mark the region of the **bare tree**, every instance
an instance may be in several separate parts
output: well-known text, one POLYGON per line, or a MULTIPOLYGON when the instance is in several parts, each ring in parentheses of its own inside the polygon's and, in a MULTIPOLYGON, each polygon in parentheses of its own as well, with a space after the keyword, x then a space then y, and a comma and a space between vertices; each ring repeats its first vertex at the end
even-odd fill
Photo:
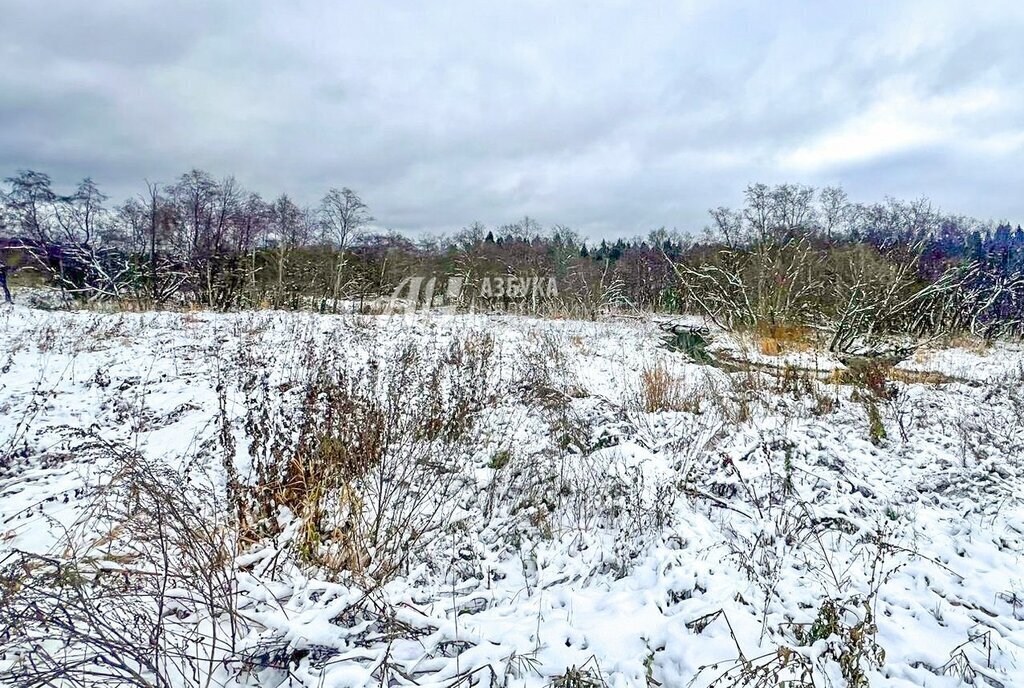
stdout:
POLYGON ((176 212, 177 236, 178 249, 191 259, 204 257, 214 221, 216 200, 220 192, 218 185, 207 172, 193 169, 180 177, 176 183, 166 188, 166 192, 176 212))
POLYGON ((748 185, 744 193, 745 201, 743 216, 753 233, 756 241, 761 244, 767 243, 769 239, 773 212, 773 199, 770 187, 762 183, 748 185))
POLYGON ((470 251, 478 247, 485 239, 488 231, 486 225, 479 221, 475 221, 455 233, 453 240, 457 248, 462 251, 470 251))
POLYGON ((743 240, 743 214, 723 206, 720 206, 709 211, 713 222, 712 226, 707 228, 707 232, 713 237, 717 234, 729 249, 734 247, 743 240))
POLYGON ((95 241, 106 227, 107 213, 103 206, 106 197, 89 177, 81 181, 72 195, 63 196, 53 192, 49 176, 33 171, 23 171, 6 180, 11 189, 4 194, 9 222, 20 235, 17 246, 58 286, 66 299, 70 295, 84 296, 90 299, 119 297, 130 270, 120 254, 97 245, 95 241))
POLYGON ((40 242, 47 242, 51 241, 54 222, 52 214, 53 204, 57 197, 51 187, 51 180, 48 175, 30 170, 22 170, 17 175, 4 179, 10 188, 3 196, 8 210, 10 224, 25 237, 40 242))
POLYGON ((336 312, 342 285, 343 272, 346 261, 346 251, 365 226, 375 219, 369 215, 368 207, 356 192, 344 186, 341 190, 332 187, 321 201, 320 213, 322 218, 325 239, 338 249, 338 253, 332 298, 333 308, 336 312))
POLYGON ((210 235, 207 241, 207 250, 214 255, 234 249, 238 250, 237 236, 233 236, 241 218, 245 193, 233 176, 229 176, 214 188, 215 196, 213 202, 213 216, 210 235))
POLYGON ((87 177, 80 182, 72 194, 57 198, 54 215, 68 242, 91 245, 107 219, 107 212, 103 205, 109 198, 100 191, 94 181, 87 177))
POLYGON ((267 243, 274 247, 276 262, 276 285, 273 302, 275 307, 279 307, 283 304, 284 282, 287 261, 291 252, 309 239, 308 232, 309 228, 304 213, 285 193, 273 202, 270 208, 270 219, 267 243))
POLYGON ((819 215, 820 229, 826 240, 831 243, 847 230, 854 214, 854 206, 850 203, 846 193, 841 187, 824 187, 819 194, 819 201, 820 211, 819 215))
POLYGON ((796 234, 805 234, 810 230, 816 215, 814 204, 815 190, 809 186, 790 184, 781 184, 771 189, 770 196, 771 228, 778 239, 785 240, 796 234))
POLYGON ((147 182, 149 213, 149 262, 151 274, 151 287, 154 299, 158 303, 160 302, 159 275, 157 260, 157 236, 160 223, 160 217, 159 213, 162 203, 159 193, 159 188, 157 184, 147 182))
POLYGON ((367 206, 356 192, 344 186, 341 190, 332 187, 321 201, 321 215, 323 222, 324 238, 344 253, 365 226, 375 219, 369 215, 367 206))
POLYGON ((258 194, 253 192, 248 194, 238 207, 232 242, 232 250, 242 253, 255 249, 260 237, 265 236, 271 220, 271 206, 258 194))

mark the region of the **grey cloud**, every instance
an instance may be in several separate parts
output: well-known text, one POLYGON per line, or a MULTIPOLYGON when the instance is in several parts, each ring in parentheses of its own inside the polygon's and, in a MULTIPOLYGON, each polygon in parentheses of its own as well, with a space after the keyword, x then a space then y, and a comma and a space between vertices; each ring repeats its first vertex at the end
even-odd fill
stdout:
POLYGON ((318 0, 289 3, 92 3, 15 1, 0 26, 0 173, 27 167, 42 169, 66 185, 89 173, 115 198, 137 192, 144 178, 168 181, 193 165, 236 177, 268 196, 283 191, 311 204, 329 185, 359 188, 381 224, 413 232, 449 230, 477 219, 496 225, 529 214, 548 224, 562 221, 596 236, 643 232, 660 225, 699 230, 709 206, 738 202, 743 186, 753 180, 846 184, 857 198, 927 194, 946 209, 1024 221, 1019 160, 1024 142, 1022 11, 1010 3, 987 3, 983 10, 956 3, 897 2, 887 6, 784 2, 759 7, 744 2, 564 3, 334 3, 318 0))

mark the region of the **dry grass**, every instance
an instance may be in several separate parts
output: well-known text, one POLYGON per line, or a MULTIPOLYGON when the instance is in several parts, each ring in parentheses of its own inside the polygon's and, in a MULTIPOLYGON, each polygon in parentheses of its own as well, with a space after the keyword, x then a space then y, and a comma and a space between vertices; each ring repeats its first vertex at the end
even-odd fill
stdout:
POLYGON ((197 473, 184 474, 151 463, 131 449, 99 441, 81 448, 112 461, 108 478, 83 506, 80 520, 64 533, 53 552, 44 555, 11 550, 0 562, 0 656, 15 660, 0 668, 0 683, 25 687, 51 685, 78 687, 103 685, 142 688, 180 684, 179 677, 210 675, 234 649, 249 627, 238 612, 237 579, 231 561, 236 548, 232 530, 220 521, 219 503, 213 493, 201 488, 197 473), (215 624, 219 632, 204 631, 208 622, 215 624), (183 480, 191 481, 188 492, 181 489, 183 480))
POLYGON ((826 380, 831 384, 836 385, 852 384, 865 386, 873 391, 883 391, 887 382, 893 381, 908 384, 940 385, 957 382, 958 378, 936 371, 902 369, 884 365, 875 365, 860 370, 838 369, 832 371, 826 380))
POLYGON ((889 373, 889 379, 909 384, 925 384, 930 385, 947 384, 956 381, 956 378, 940 372, 921 370, 910 370, 897 368, 893 368, 889 373))
POLYGON ((641 374, 639 401, 640 408, 645 412, 650 413, 668 410, 684 410, 686 406, 682 381, 672 373, 661 360, 651 365, 645 367, 641 374))
POLYGON ((976 335, 963 333, 951 336, 945 344, 949 348, 962 349, 977 355, 984 355, 990 352, 992 346, 992 342, 976 335))
POLYGON ((758 351, 763 355, 776 356, 786 353, 799 352, 805 352, 814 348, 816 344, 814 332, 806 327, 783 325, 761 325, 753 332, 758 351))
MULTIPOLYGON (((332 352, 310 351, 306 363, 309 377, 284 386, 268 384, 264 364, 254 361, 243 364, 246 376, 241 388, 247 404, 243 425, 249 450, 254 459, 255 481, 243 481, 231 473, 231 461, 225 463, 242 541, 251 544, 282 533, 281 508, 302 522, 292 544, 303 562, 320 568, 325 575, 345 571, 383 582, 403 569, 413 550, 443 526, 443 505, 458 479, 458 458, 474 439, 470 433, 479 410, 494 400, 490 385, 493 339, 469 336, 434 354, 413 344, 376 357, 368 366, 352 366, 332 352)), ((226 415, 222 435, 226 457, 235 453, 226 415)), ((221 408, 227 408, 227 399, 222 391, 221 408)))

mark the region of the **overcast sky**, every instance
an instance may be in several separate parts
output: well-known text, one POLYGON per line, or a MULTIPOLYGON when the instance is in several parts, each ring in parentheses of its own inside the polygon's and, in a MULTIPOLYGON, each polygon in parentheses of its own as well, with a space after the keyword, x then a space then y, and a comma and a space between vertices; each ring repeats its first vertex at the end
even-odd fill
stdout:
POLYGON ((311 204, 331 185, 359 190, 382 226, 411 231, 447 231, 477 220, 500 225, 528 214, 545 224, 565 223, 590 236, 633 235, 663 225, 689 231, 705 225, 709 206, 738 203, 748 181, 842 184, 856 200, 928 196, 944 210, 1024 223, 1024 3, 1014 2, 576 2, 397 1, 155 2, 144 0, 5 0, 0 7, 0 177, 26 167, 48 172, 61 187, 89 174, 116 200, 143 189, 143 178, 167 183, 192 166, 228 175, 269 197, 282 191, 311 204))

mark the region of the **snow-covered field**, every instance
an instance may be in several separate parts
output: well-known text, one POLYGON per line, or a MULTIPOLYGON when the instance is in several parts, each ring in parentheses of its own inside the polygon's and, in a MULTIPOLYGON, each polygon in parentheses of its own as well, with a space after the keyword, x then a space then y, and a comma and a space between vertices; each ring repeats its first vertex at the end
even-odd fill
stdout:
MULTIPOLYGON (((414 367, 471 365, 449 355, 455 343, 479 366, 481 402, 464 410, 474 421, 459 452, 444 455, 449 478, 435 503, 428 493, 395 527, 415 527, 395 575, 372 579, 380 549, 364 553, 371 563, 359 573, 303 562, 293 542, 302 524, 284 508, 264 540, 231 541, 238 557, 227 567, 235 601, 233 649, 195 650, 216 658, 175 677, 180 685, 441 686, 739 685, 892 686, 1024 686, 1024 350, 1013 344, 920 352, 880 388, 851 383, 825 353, 766 358, 753 370, 734 372, 696 364, 661 347, 652 320, 589 322, 429 314, 388 318, 259 312, 246 314, 49 312, 0 307, 0 559, 25 551, 141 571, 155 564, 116 552, 126 539, 115 521, 95 518, 95 495, 126 455, 165 466, 202 518, 232 521, 225 486, 235 470, 245 484, 257 480, 251 424, 263 409, 287 429, 312 360, 363 370, 402 359, 404 347, 417 346, 414 367), (272 393, 254 403, 253 379, 272 393)), ((1 629, 0 684, 30 664, 33 628, 1 629)), ((227 622, 182 602, 173 619, 194 640, 227 622)), ((442 489, 401 468, 381 483, 412 475, 419 484, 393 484, 402 494, 442 489)), ((356 501, 325 501, 335 511, 369 503, 365 493, 356 501)), ((35 651, 65 657, 74 650, 47 643, 35 651)), ((406 387, 430 397, 431 380, 406 387)), ((719 334, 714 347, 728 350, 735 343, 719 334)))

